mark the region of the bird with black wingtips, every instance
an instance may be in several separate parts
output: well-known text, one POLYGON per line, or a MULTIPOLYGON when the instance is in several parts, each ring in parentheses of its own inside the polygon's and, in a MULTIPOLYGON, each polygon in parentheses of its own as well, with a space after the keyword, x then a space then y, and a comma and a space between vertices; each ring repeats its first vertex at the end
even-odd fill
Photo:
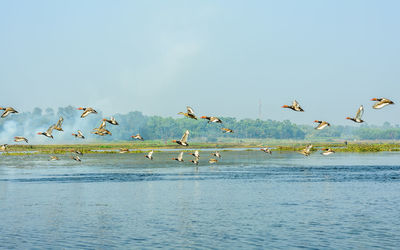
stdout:
POLYGON ((199 150, 195 150, 195 152, 193 153, 187 153, 189 154, 195 157, 195 158, 199 158, 200 157, 199 150))
POLYGON ((144 138, 139 134, 134 135, 136 136, 131 136, 132 139, 136 139, 139 140, 144 141, 144 138))
POLYGON ((87 116, 92 113, 95 114, 97 114, 97 111, 90 107, 89 108, 79 107, 78 110, 83 110, 84 112, 82 113, 81 118, 83 118, 87 116))
POLYGON ((182 112, 177 113, 185 116, 189 118, 197 120, 197 118, 194 113, 193 109, 191 107, 187 106, 187 111, 186 113, 182 112))
POLYGON ((262 148, 260 150, 266 153, 271 154, 272 154, 272 153, 271 149, 270 149, 266 147, 262 148))
POLYGON ((221 153, 220 155, 219 151, 214 152, 216 153, 212 153, 210 154, 216 157, 221 158, 221 153))
POLYGON ((145 154, 145 157, 151 160, 153 160, 153 156, 152 156, 154 152, 152 149, 146 156, 145 154))
POLYGON ((346 117, 346 119, 351 120, 357 123, 362 123, 365 121, 361 119, 363 115, 364 111, 363 105, 361 105, 357 111, 356 116, 354 118, 348 117, 346 117))
POLYGON ((1 118, 4 118, 8 116, 9 114, 14 113, 18 113, 18 111, 17 111, 13 108, 12 107, 8 107, 4 108, 5 107, 0 107, 0 110, 4 110, 3 115, 2 113, 1 118))
POLYGON ((296 100, 295 99, 292 103, 292 105, 283 105, 282 108, 288 108, 298 112, 304 112, 304 111, 296 100))
POLYGON ((54 127, 54 129, 59 131, 63 131, 62 126, 64 120, 63 117, 60 117, 58 121, 54 127))
POLYGON ((309 156, 311 154, 311 150, 313 146, 314 145, 310 144, 306 146, 306 148, 299 152, 302 154, 306 156, 309 156))
POLYGON ((179 162, 183 162, 184 161, 183 158, 183 153, 185 152, 180 152, 180 153, 177 158, 172 158, 172 160, 175 160, 179 162))
POLYGON ((54 139, 53 135, 52 137, 52 132, 55 126, 54 124, 50 126, 47 130, 47 131, 43 132, 39 132, 36 134, 40 135, 43 135, 50 138, 54 139))
POLYGON ((85 137, 81 131, 79 130, 78 129, 77 134, 73 133, 72 135, 76 137, 74 138, 78 138, 85 139, 85 137))
POLYGON ((75 155, 74 155, 70 157, 72 158, 71 159, 75 160, 76 161, 81 162, 81 160, 79 156, 75 155))
POLYGON ((208 123, 222 123, 222 120, 217 117, 210 116, 212 117, 206 116, 201 116, 201 119, 207 119, 208 121, 208 123))
POLYGON ((316 127, 314 128, 317 130, 321 130, 328 126, 330 126, 330 123, 326 122, 327 121, 316 120, 313 122, 318 123, 320 124, 316 127))
POLYGON ((15 136, 14 139, 15 142, 19 142, 26 141, 24 142, 28 143, 28 139, 24 137, 20 136, 15 136))
POLYGON ((330 148, 325 148, 321 150, 324 151, 320 154, 327 156, 328 155, 334 154, 336 152, 330 148))
POLYGON ((375 101, 376 102, 373 106, 374 109, 380 109, 388 105, 390 105, 394 104, 394 102, 386 98, 372 98, 371 101, 375 101))
POLYGON ((110 119, 108 119, 104 118, 103 121, 107 122, 113 125, 119 125, 119 123, 117 122, 113 116, 111 116, 110 119))
POLYGON ((221 128, 221 130, 225 133, 233 133, 235 132, 231 129, 227 128, 221 128))
POLYGON ((186 130, 181 139, 179 140, 173 140, 172 142, 176 143, 183 146, 189 146, 189 144, 187 142, 189 134, 189 130, 186 130))

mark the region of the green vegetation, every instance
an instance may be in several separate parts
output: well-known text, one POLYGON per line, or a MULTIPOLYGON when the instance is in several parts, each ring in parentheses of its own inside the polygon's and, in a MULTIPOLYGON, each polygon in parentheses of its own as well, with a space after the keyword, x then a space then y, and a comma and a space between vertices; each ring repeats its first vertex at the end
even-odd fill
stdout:
MULTIPOLYGON (((190 151, 194 149, 216 148, 217 149, 242 148, 245 150, 257 150, 261 147, 268 144, 260 144, 260 141, 247 141, 244 143, 237 144, 233 143, 194 143, 189 147, 176 146, 172 144, 165 144, 159 141, 151 141, 144 143, 128 143, 124 142, 120 143, 94 144, 81 144, 59 145, 10 145, 8 149, 5 153, 11 155, 40 154, 66 154, 71 153, 76 150, 78 150, 85 154, 112 154, 119 153, 119 148, 126 148, 130 150, 129 153, 145 153, 150 150, 165 149, 182 149, 182 151, 190 151)), ((356 143, 350 143, 346 145, 342 142, 325 143, 321 142, 313 143, 314 146, 312 151, 317 151, 323 148, 331 148, 337 152, 371 152, 394 151, 400 151, 400 143, 372 143, 368 142, 356 143)), ((272 143, 267 145, 273 148, 272 151, 284 152, 299 151, 303 149, 308 143, 304 141, 281 141, 280 145, 272 143)))
POLYGON ((365 124, 354 126, 333 125, 323 130, 316 130, 310 125, 296 125, 287 120, 283 121, 252 119, 238 119, 230 117, 221 117, 223 124, 211 124, 202 119, 194 120, 177 115, 173 117, 147 116, 137 111, 124 114, 116 114, 114 115, 120 126, 107 125, 107 129, 112 132, 112 136, 99 136, 91 133, 94 128, 99 126, 103 117, 102 112, 98 110, 99 114, 92 114, 83 119, 79 117, 81 112, 71 106, 59 108, 57 112, 50 108, 44 111, 37 107, 31 112, 22 112, 0 120, 0 144, 5 143, 11 144, 13 136, 26 136, 32 144, 55 143, 75 143, 80 141, 70 135, 80 129, 87 138, 82 143, 101 143, 110 142, 114 143, 132 141, 130 136, 139 133, 146 139, 142 145, 147 145, 149 139, 152 146, 162 147, 170 144, 170 140, 180 138, 186 129, 190 130, 189 143, 207 143, 207 145, 226 143, 238 144, 247 143, 251 140, 258 140, 258 144, 279 140, 300 140, 333 142, 339 140, 400 140, 400 129, 399 125, 394 126, 386 122, 381 126, 369 126, 365 124), (43 131, 56 122, 60 116, 64 117, 63 132, 54 131, 54 141, 35 133, 43 131), (226 134, 222 132, 221 127, 233 129, 234 133, 226 134))

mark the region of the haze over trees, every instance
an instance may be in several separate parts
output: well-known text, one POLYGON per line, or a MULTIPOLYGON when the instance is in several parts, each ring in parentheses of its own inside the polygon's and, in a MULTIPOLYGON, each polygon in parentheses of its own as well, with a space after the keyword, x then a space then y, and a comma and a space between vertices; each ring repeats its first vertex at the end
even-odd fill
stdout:
POLYGON ((166 140, 180 138, 187 128, 190 132, 190 139, 194 140, 214 142, 226 138, 247 139, 316 139, 362 139, 375 140, 379 139, 392 140, 400 139, 400 129, 398 125, 394 126, 386 122, 381 126, 369 126, 365 124, 358 126, 350 126, 334 125, 323 130, 316 130, 310 125, 297 125, 287 120, 281 121, 253 119, 238 119, 231 117, 220 117, 224 124, 212 124, 203 119, 195 120, 178 116, 174 117, 147 116, 138 111, 130 112, 126 114, 115 114, 114 116, 120 125, 118 126, 107 125, 108 129, 112 132, 112 136, 98 136, 91 133, 94 128, 99 126, 102 118, 105 118, 99 109, 97 115, 92 114, 84 118, 80 118, 81 111, 71 106, 58 108, 56 112, 51 108, 42 109, 34 108, 32 112, 22 112, 0 120, 0 137, 1 143, 11 143, 13 136, 25 136, 33 143, 45 143, 49 140, 35 134, 40 131, 44 131, 58 120, 60 116, 64 117, 63 132, 54 131, 55 143, 66 143, 78 141, 70 135, 80 129, 90 141, 125 141, 130 140, 130 136, 139 133, 147 140, 166 140), (225 134, 221 131, 222 126, 234 130, 233 134, 225 134))

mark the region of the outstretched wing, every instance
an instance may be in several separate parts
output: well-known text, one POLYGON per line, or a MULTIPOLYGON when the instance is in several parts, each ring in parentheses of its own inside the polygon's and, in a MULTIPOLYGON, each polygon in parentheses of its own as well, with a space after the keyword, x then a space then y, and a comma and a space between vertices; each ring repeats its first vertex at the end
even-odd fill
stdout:
POLYGON ((60 117, 56 125, 56 127, 61 128, 63 121, 64 120, 63 117, 60 117))
POLYGON ((292 106, 295 107, 299 107, 300 106, 298 102, 295 100, 292 102, 292 106))
POLYGON ((187 129, 186 131, 182 137, 180 141, 186 143, 188 138, 189 132, 187 129))
POLYGON ((148 157, 151 158, 154 151, 153 150, 148 153, 148 157))
POLYGON ((103 121, 102 122, 98 129, 100 130, 104 129, 106 125, 106 121, 105 120, 103 121))
POLYGON ((305 149, 305 151, 306 153, 310 153, 311 149, 312 149, 313 145, 309 144, 311 145, 308 145, 305 149))
POLYGON ((187 110, 188 114, 194 115, 194 112, 192 108, 188 106, 187 105, 187 110))
POLYGON ((83 137, 83 135, 81 131, 79 129, 77 132, 80 137, 83 137))
POLYGON ((356 114, 355 119, 361 119, 362 115, 363 115, 364 111, 363 105, 361 105, 356 114))
POLYGON ((53 130, 55 126, 54 124, 50 126, 46 132, 47 133, 50 135, 51 135, 53 130))
POLYGON ((183 158, 183 153, 185 152, 181 152, 178 157, 178 159, 180 162, 183 158))

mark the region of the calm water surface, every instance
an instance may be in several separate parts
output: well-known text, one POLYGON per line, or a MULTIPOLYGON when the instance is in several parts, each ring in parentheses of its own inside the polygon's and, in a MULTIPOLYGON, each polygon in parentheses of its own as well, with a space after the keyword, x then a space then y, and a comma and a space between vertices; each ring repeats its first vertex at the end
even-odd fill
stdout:
POLYGON ((0 155, 0 248, 105 248, 213 248, 217 249, 238 248, 252 249, 259 248, 299 248, 364 249, 378 247, 398 249, 400 244, 400 153, 352 154, 337 154, 324 157, 317 153, 307 157, 294 153, 275 153, 271 156, 258 151, 223 152, 220 161, 214 165, 208 164, 209 152, 203 151, 198 169, 190 163, 191 156, 186 154, 184 164, 171 160, 178 152, 155 152, 153 161, 148 160, 141 154, 100 154, 84 155, 81 163, 74 162, 67 156, 62 156, 60 161, 50 162, 47 155, 15 156, 0 155))

